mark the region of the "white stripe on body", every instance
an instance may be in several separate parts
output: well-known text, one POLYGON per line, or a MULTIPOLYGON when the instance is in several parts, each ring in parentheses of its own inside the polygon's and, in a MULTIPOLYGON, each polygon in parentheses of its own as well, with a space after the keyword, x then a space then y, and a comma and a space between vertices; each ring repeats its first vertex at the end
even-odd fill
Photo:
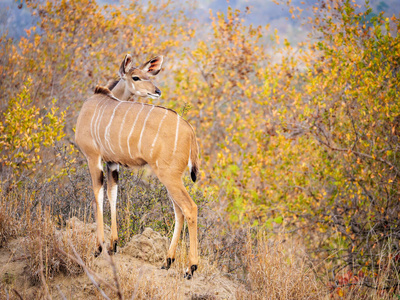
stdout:
POLYGON ((176 131, 175 142, 173 152, 173 154, 175 154, 177 146, 178 138, 179 131, 179 127, 180 117, 178 113, 177 116, 177 124, 176 131))
POLYGON ((128 137, 127 139, 128 151, 131 158, 132 159, 133 159, 130 149, 130 147, 129 140, 132 134, 135 127, 137 121, 140 114, 144 108, 144 104, 142 102, 142 107, 138 114, 137 115, 134 122, 128 137))
POLYGON ((97 113, 97 111, 98 107, 101 102, 100 100, 97 104, 91 120, 91 124, 90 126, 91 130, 91 134, 92 140, 95 138, 94 135, 95 133, 93 131, 93 122, 97 113))
POLYGON ((144 121, 144 122, 141 132, 138 144, 138 150, 140 154, 141 152, 141 143, 143 135, 145 129, 146 123, 152 111, 155 107, 153 104, 152 107, 148 113, 144 121))
POLYGON ((114 155, 115 153, 111 147, 110 138, 110 129, 113 119, 115 115, 115 113, 120 104, 122 104, 122 102, 119 102, 115 107, 112 114, 109 122, 107 126, 106 125, 105 134, 105 140, 108 145, 109 148, 114 155))
POLYGON ((130 110, 133 106, 134 105, 130 105, 128 109, 125 113, 121 124, 118 137, 119 139, 119 147, 121 151, 122 154, 123 152, 123 151, 121 143, 121 138, 122 130, 123 130, 126 118, 127 115, 130 110))
POLYGON ((165 113, 163 117, 160 122, 157 133, 155 137, 151 146, 150 157, 152 157, 153 153, 153 149, 157 140, 160 130, 162 124, 167 115, 168 111, 166 108, 165 113))
POLYGON ((96 135, 96 139, 98 143, 100 148, 105 152, 105 148, 102 143, 101 141, 100 132, 100 126, 101 122, 104 112, 107 107, 107 101, 105 101, 105 102, 101 107, 99 111, 99 113, 96 120, 95 127, 96 135))

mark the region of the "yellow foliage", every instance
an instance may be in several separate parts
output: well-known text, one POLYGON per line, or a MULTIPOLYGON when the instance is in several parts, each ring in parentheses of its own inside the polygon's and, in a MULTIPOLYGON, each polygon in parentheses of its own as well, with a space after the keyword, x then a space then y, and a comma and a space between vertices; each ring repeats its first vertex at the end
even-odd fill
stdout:
POLYGON ((44 149, 53 146, 55 142, 60 140, 65 135, 63 131, 64 126, 65 112, 58 113, 59 109, 55 107, 56 101, 54 99, 50 107, 44 112, 32 103, 30 88, 32 84, 32 80, 29 77, 21 92, 9 101, 7 110, 3 113, 0 124, 0 150, 2 154, 0 158, 0 165, 10 168, 17 177, 24 171, 35 172, 37 165, 41 163, 44 149))

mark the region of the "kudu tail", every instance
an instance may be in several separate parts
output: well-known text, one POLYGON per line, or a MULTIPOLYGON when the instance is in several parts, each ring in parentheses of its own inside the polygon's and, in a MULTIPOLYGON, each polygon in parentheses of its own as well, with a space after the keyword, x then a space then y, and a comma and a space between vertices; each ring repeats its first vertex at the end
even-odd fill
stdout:
POLYGON ((199 150, 195 135, 193 135, 192 138, 190 156, 189 161, 189 165, 191 177, 193 182, 196 182, 199 176, 199 169, 200 165, 199 158, 199 150))

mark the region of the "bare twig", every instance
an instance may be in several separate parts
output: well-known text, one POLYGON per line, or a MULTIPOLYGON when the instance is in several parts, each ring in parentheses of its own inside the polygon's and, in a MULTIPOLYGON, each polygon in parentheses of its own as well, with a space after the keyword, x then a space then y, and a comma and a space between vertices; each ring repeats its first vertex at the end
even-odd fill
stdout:
POLYGON ((56 287, 60 295, 63 300, 67 300, 66 296, 64 295, 59 286, 60 285, 56 285, 56 287))
POLYGON ((71 242, 70 241, 70 245, 74 253, 75 257, 67 253, 61 249, 57 248, 57 252, 58 251, 73 261, 77 263, 82 267, 89 279, 100 293, 105 299, 110 299, 101 288, 99 284, 96 281, 94 277, 103 284, 107 286, 107 287, 115 292, 117 292, 117 290, 111 285, 106 282, 96 275, 93 271, 89 270, 82 260, 79 255, 76 251, 71 242))
POLYGON ((16 294, 19 299, 23 300, 23 298, 19 292, 17 290, 13 289, 12 289, 15 294, 16 294))
POLYGON ((116 267, 111 255, 110 256, 106 250, 105 253, 106 257, 110 264, 113 272, 114 281, 117 289, 117 292, 118 298, 122 300, 123 298, 120 286, 119 279, 117 273, 116 267))
POLYGON ((139 271, 139 275, 136 282, 134 291, 132 295, 131 300, 134 300, 136 296, 139 286, 140 281, 142 276, 143 276, 143 269, 142 267, 139 271))
POLYGON ((44 278, 43 267, 43 257, 42 253, 43 249, 42 247, 42 243, 40 243, 40 249, 39 253, 40 263, 40 275, 45 294, 45 298, 51 300, 52 298, 49 292, 45 277, 44 278))
POLYGON ((199 64, 198 62, 193 56, 190 52, 187 52, 189 58, 193 61, 200 73, 204 80, 211 89, 211 86, 208 79, 208 74, 206 74, 199 64))
POLYGON ((338 148, 331 145, 330 143, 322 141, 321 139, 318 139, 319 142, 332 150, 336 151, 352 153, 358 156, 370 159, 379 161, 387 165, 396 172, 396 175, 400 175, 400 170, 390 162, 379 157, 374 156, 356 151, 354 151, 350 148, 348 149, 342 148, 338 148))

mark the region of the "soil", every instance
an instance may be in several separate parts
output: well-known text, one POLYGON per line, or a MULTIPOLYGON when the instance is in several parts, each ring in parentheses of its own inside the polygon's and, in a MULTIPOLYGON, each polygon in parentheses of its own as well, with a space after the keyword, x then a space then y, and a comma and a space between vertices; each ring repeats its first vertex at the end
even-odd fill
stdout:
MULTIPOLYGON (((169 240, 150 228, 146 228, 142 234, 133 236, 131 240, 112 257, 119 277, 119 281, 126 298, 130 299, 134 293, 144 292, 153 295, 149 298, 163 299, 164 294, 166 299, 235 299, 235 295, 238 284, 209 266, 202 266, 203 259, 199 265, 199 271, 195 273, 193 278, 189 280, 183 278, 184 266, 183 259, 175 264, 168 270, 161 269, 169 244, 169 240)), ((26 273, 27 255, 21 247, 21 242, 24 236, 8 242, 6 247, 0 248, 0 275, 2 286, 8 287, 9 294, 15 296, 11 289, 18 290, 24 299, 42 298, 43 292, 43 287, 33 285, 29 281, 26 273)), ((47 281, 50 293, 53 299, 63 299, 63 295, 66 299, 103 299, 87 275, 84 273, 77 276, 67 276, 60 274, 47 281)), ((115 284, 112 266, 107 255, 103 254, 93 260, 90 268, 100 277, 111 284, 115 284)), ((90 239, 95 239, 95 224, 84 224, 74 217, 69 222, 70 228, 86 230, 90 239)), ((109 291, 102 284, 101 286, 111 299, 117 299, 116 294, 109 291)), ((109 228, 106 228, 106 236, 109 235, 109 228)))

